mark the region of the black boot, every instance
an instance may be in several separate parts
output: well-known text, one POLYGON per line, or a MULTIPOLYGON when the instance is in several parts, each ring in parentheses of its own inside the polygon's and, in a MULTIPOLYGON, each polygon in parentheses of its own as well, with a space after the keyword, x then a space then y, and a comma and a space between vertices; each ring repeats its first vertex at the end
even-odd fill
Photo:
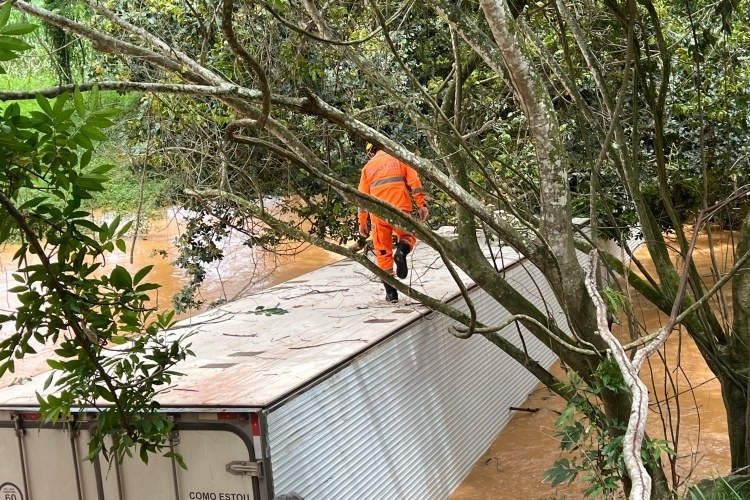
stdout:
POLYGON ((383 282, 384 287, 386 292, 385 301, 392 303, 398 303, 398 291, 392 286, 387 283, 383 282))
POLYGON ((408 267, 406 257, 411 251, 409 244, 403 241, 399 241, 397 245, 396 249, 394 253, 394 260, 396 264, 396 274, 398 278, 403 279, 407 277, 408 273, 408 267))

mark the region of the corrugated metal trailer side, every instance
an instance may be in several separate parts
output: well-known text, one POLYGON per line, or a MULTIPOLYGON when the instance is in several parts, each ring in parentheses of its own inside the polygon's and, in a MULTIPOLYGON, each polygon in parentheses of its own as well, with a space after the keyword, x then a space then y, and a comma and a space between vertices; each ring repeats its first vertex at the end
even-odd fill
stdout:
MULTIPOLYGON (((511 417, 509 407, 520 405, 538 382, 529 372, 480 335, 462 341, 446 333, 453 320, 435 313, 423 317, 375 346, 317 384, 290 396, 269 409, 266 416, 268 453, 275 492, 297 491, 307 500, 346 499, 440 499, 448 497, 511 417)), ((521 262, 504 271, 508 281, 539 307, 552 313, 565 330, 565 319, 548 286, 537 270, 521 262)), ((520 347, 524 344, 530 357, 548 367, 556 356, 527 331, 512 325, 502 331, 502 335, 520 347)), ((482 290, 475 288, 470 292, 479 317, 486 324, 498 323, 509 314, 482 290)))
POLYGON ((251 414, 233 413, 175 414, 176 423, 170 438, 170 449, 182 455, 188 468, 182 469, 174 459, 153 454, 145 465, 137 455, 118 464, 115 460, 110 464, 100 456, 87 461, 90 430, 96 423, 94 413, 78 413, 79 420, 55 424, 39 424, 39 413, 19 411, 0 411, 0 455, 2 459, 0 470, 0 500, 146 500, 261 500, 259 481, 262 474, 255 459, 251 414))

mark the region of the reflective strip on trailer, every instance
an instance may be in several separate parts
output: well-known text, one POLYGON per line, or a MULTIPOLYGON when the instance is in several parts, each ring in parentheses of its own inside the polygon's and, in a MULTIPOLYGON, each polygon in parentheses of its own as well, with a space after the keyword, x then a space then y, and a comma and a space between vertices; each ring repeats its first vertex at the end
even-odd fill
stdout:
POLYGON ((261 436, 261 426, 259 413, 255 412, 250 414, 251 426, 251 431, 254 448, 255 457, 257 457, 260 461, 263 457, 263 452, 261 436))

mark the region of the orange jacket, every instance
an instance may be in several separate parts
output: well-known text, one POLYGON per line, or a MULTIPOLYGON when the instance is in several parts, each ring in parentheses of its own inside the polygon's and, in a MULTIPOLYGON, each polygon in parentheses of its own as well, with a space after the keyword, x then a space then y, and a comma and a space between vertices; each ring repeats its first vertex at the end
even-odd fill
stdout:
MULTIPOLYGON (((417 206, 423 208, 426 204, 425 193, 418 175, 414 169, 383 151, 378 151, 372 159, 363 167, 359 187, 360 191, 376 197, 406 212, 411 212, 412 208, 411 197, 413 197, 417 206)), ((365 225, 368 217, 368 212, 360 207, 358 214, 359 225, 365 225)))

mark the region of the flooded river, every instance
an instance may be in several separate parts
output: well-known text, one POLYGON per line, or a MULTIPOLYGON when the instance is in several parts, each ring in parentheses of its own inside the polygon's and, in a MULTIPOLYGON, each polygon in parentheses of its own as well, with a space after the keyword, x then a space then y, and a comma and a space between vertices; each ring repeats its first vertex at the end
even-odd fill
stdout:
MULTIPOLYGON (((253 249, 243 245, 240 236, 226 240, 223 253, 228 257, 221 262, 208 265, 206 277, 199 297, 206 305, 218 299, 231 300, 239 296, 250 294, 296 277, 340 259, 339 255, 309 245, 279 249, 278 253, 267 252, 261 249, 253 249)), ((133 263, 130 255, 132 243, 131 238, 126 238, 128 244, 127 253, 117 251, 107 256, 105 272, 110 272, 117 265, 125 267, 132 273, 148 265, 154 266, 147 279, 162 286, 153 293, 153 306, 160 310, 172 309, 171 298, 189 282, 182 270, 171 264, 177 257, 174 242, 184 228, 184 217, 177 211, 169 209, 160 217, 151 220, 146 231, 138 237, 133 248, 133 263)), ((9 245, 0 249, 0 312, 12 310, 18 305, 17 298, 7 290, 17 285, 11 275, 16 270, 16 264, 11 260, 18 246, 9 245)), ((0 387, 7 385, 15 379, 31 375, 46 368, 45 356, 33 356, 17 362, 16 372, 0 379, 0 387)), ((40 353, 52 352, 53 346, 38 346, 40 353)), ((183 319, 199 312, 189 311, 179 317, 183 319)))
MULTIPOLYGON (((651 438, 678 437, 677 470, 680 481, 697 481, 726 474, 730 467, 726 417, 719 384, 686 334, 675 331, 661 351, 641 370, 641 376, 647 381, 652 401, 648 418, 648 431, 651 438), (666 408, 666 398, 673 402, 678 397, 681 407, 681 412, 660 414, 659 407, 666 408)), ((542 472, 551 468, 554 461, 562 457, 558 439, 554 437, 555 422, 564 406, 562 399, 540 385, 522 407, 533 411, 518 411, 453 495, 450 500, 581 499, 584 488, 578 483, 553 489, 547 484, 542 484, 542 472)), ((641 332, 653 332, 666 323, 666 316, 635 293, 632 298, 641 332)), ((719 267, 723 269, 731 265, 732 234, 728 233, 715 235, 713 246, 719 267)), ((701 235, 694 258, 704 280, 709 283, 713 281, 709 272, 710 258, 708 237, 701 235)), ((624 339, 627 335, 626 324, 613 326, 613 333, 624 339)), ((644 248, 635 254, 652 271, 644 248)), ((727 303, 731 305, 730 285, 723 289, 727 303)), ((559 377, 564 376, 562 371, 556 363, 551 370, 559 377)))

